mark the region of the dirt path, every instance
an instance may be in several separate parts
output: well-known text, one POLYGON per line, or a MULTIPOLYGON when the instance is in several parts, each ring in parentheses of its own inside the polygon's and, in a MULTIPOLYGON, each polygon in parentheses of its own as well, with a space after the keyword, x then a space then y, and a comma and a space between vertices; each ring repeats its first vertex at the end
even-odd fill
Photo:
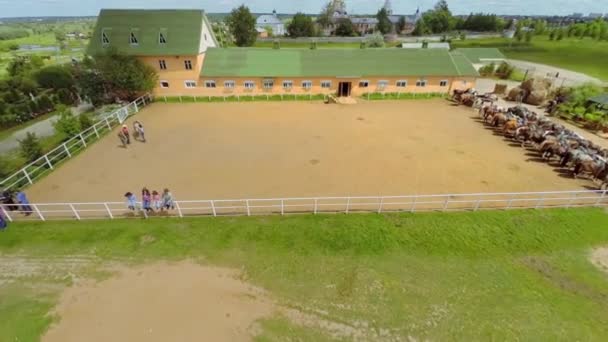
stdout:
POLYGON ((591 185, 589 181, 572 179, 557 173, 533 153, 509 144, 478 121, 477 113, 468 108, 452 106, 444 100, 363 103, 349 106, 301 103, 153 104, 136 117, 146 125, 147 143, 134 142, 128 149, 120 148, 115 134, 111 134, 28 189, 31 202, 104 201, 122 201, 126 191, 138 193, 143 186, 158 190, 168 186, 177 199, 267 198, 272 197, 375 195, 569 190, 579 190, 591 185))
POLYGON ((549 65, 519 60, 509 59, 508 62, 517 68, 524 71, 528 70, 532 75, 536 75, 544 77, 548 75, 554 75, 559 74, 559 83, 563 82, 563 86, 575 86, 586 83, 590 83, 605 84, 605 82, 599 79, 589 76, 585 74, 549 65))
POLYGON ((600 247, 593 250, 590 257, 591 262, 601 270, 607 273, 608 273, 608 247, 600 247))

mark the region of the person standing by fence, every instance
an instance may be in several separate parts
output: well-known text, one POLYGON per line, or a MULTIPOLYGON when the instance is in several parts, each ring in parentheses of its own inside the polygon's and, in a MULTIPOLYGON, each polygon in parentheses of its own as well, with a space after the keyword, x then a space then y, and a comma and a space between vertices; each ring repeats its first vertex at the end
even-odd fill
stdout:
POLYGON ((153 210, 151 206, 151 200, 152 200, 150 192, 147 188, 144 187, 142 190, 142 205, 143 209, 147 212, 153 212, 153 210))
POLYGON ((163 210, 175 209, 174 208, 174 201, 172 193, 168 190, 170 189, 165 188, 163 192, 162 197, 163 210))
POLYGON ((129 192, 126 192, 124 196, 127 200, 127 206, 129 210, 134 211, 136 210, 137 204, 137 199, 133 193, 129 192))
POLYGON ((20 208, 23 213, 27 216, 31 215, 32 213, 32 209, 26 195, 23 191, 19 191, 16 195, 17 202, 20 204, 20 208))
POLYGON ((8 227, 8 222, 5 218, 3 212, 3 210, 0 210, 0 231, 2 231, 8 227))

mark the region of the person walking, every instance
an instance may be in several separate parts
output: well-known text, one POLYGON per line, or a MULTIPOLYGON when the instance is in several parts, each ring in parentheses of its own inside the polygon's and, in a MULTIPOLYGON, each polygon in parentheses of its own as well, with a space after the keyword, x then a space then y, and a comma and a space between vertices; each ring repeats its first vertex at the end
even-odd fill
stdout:
POLYGON ((118 132, 118 136, 121 142, 123 148, 127 148, 127 137, 124 133, 122 129, 118 132))
POLYGON ((127 206, 129 210, 134 211, 136 210, 137 204, 137 200, 136 196, 132 193, 131 192, 127 192, 124 196, 127 200, 127 206))
POLYGON ((129 130, 127 126, 128 125, 123 125, 121 129, 121 131, 125 137, 126 139, 126 144, 130 144, 130 135, 129 130))
POLYGON ((19 191, 16 195, 17 202, 20 204, 20 208, 23 213, 27 216, 31 215, 32 213, 32 209, 26 195, 23 191, 19 191))
POLYGON ((163 210, 175 209, 174 208, 174 201, 172 193, 168 190, 170 189, 165 188, 162 195, 162 202, 163 210))
POLYGON ((138 136, 141 141, 145 143, 146 141, 145 135, 144 128, 141 122, 137 121, 135 121, 134 124, 134 129, 138 136))

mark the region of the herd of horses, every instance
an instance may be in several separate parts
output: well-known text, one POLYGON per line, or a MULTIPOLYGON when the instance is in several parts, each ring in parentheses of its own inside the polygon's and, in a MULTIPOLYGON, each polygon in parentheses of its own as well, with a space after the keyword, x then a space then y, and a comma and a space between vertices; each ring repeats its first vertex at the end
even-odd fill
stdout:
POLYGON ((554 122, 544 116, 531 111, 522 105, 509 108, 501 108, 495 104, 496 96, 488 94, 480 95, 473 91, 469 90, 455 93, 453 99, 459 103, 479 109, 479 114, 483 122, 493 128, 508 139, 519 144, 524 148, 529 147, 539 152, 541 158, 547 162, 557 162, 560 168, 569 169, 574 178, 585 176, 596 183, 600 184, 599 188, 603 190, 608 188, 608 149, 599 146, 560 124, 554 122))

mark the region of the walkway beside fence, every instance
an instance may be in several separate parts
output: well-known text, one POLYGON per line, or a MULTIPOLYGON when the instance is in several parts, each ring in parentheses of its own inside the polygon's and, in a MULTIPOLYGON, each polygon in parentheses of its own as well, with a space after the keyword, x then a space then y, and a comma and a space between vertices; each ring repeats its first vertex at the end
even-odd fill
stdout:
POLYGON ((71 138, 38 159, 30 163, 10 176, 0 182, 0 189, 18 189, 31 184, 37 179, 50 172, 59 164, 71 158, 91 144, 99 139, 114 128, 122 123, 128 117, 138 112, 143 107, 151 103, 153 99, 151 95, 147 94, 120 108, 103 118, 92 126, 71 138))
POLYGON ((126 209, 126 202, 69 203, 45 203, 31 204, 32 211, 28 217, 18 211, 10 211, 8 205, 0 205, 0 209, 10 221, 70 220, 131 218, 136 217, 146 218, 154 217, 228 216, 277 215, 296 214, 347 213, 421 212, 436 211, 442 212, 461 211, 560 208, 589 207, 608 207, 608 190, 590 191, 567 191, 543 192, 457 194, 343 197, 314 197, 292 198, 246 199, 194 200, 175 201, 174 208, 165 212, 147 214, 139 208, 134 212, 126 209))

